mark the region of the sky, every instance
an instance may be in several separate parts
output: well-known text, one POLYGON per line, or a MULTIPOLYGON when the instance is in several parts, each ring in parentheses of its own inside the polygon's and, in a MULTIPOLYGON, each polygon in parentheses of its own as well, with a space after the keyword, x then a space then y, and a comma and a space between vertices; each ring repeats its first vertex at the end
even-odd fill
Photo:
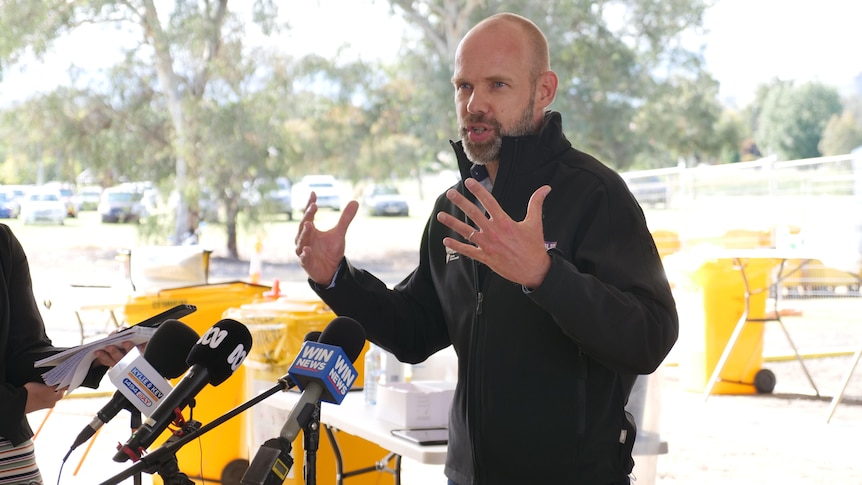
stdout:
MULTIPOLYGON (((817 81, 837 88, 843 95, 853 92, 854 78, 862 75, 862 57, 857 46, 861 45, 862 0, 718 0, 705 16, 706 36, 688 36, 684 44, 693 51, 703 46, 707 69, 720 83, 720 97, 726 104, 742 107, 752 101, 757 86, 776 78, 800 82, 817 81)), ((370 3, 351 0, 303 0, 306 10, 291 8, 292 30, 283 42, 284 48, 317 52, 329 56, 342 46, 359 56, 386 59, 396 55, 404 28, 403 21, 389 14, 388 1, 376 0, 370 3)), ((27 96, 34 91, 49 91, 59 80, 68 79, 66 71, 71 62, 85 69, 100 69, 117 60, 116 42, 105 42, 105 33, 92 28, 58 44, 55 52, 48 56, 45 63, 30 62, 23 73, 16 66, 6 72, 0 86, 0 106, 27 96)))
POLYGON ((707 68, 720 83, 720 98, 743 107, 753 99, 757 86, 776 78, 800 82, 817 81, 836 87, 843 95, 852 92, 855 76, 862 76, 862 55, 859 48, 862 43, 862 0, 717 0, 715 5, 707 12, 704 23, 709 32, 704 38, 692 40, 694 46, 704 41, 707 68))

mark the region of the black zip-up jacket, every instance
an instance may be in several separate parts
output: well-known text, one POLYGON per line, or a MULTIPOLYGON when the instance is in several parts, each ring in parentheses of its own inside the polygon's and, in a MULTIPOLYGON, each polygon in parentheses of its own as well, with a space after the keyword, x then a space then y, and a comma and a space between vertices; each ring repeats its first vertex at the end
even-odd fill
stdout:
MULTIPOLYGON (((622 482, 631 469, 634 432, 623 410, 636 375, 651 373, 661 364, 678 337, 678 319, 671 291, 642 211, 620 176, 592 157, 574 149, 562 133, 559 113, 549 112, 539 134, 504 139, 493 194, 511 218, 523 221, 531 194, 543 184, 553 187, 543 206, 544 239, 553 264, 541 286, 528 290, 503 278, 473 260, 447 250, 442 244, 443 237, 461 237, 435 220, 439 210, 464 219, 464 213, 441 194, 424 231, 418 268, 391 290, 377 278, 345 261, 333 287, 327 289, 313 287, 335 313, 352 317, 362 324, 370 340, 395 354, 402 362, 417 363, 452 343, 458 357, 458 381, 450 413, 446 476, 460 484, 609 484, 622 482)), ((463 178, 470 176, 470 164, 459 142, 454 144, 463 178)), ((472 198, 460 181, 455 187, 472 198)))
MULTIPOLYGON (((25 414, 27 392, 23 385, 29 382, 43 382, 40 375, 48 369, 34 367, 34 362, 63 350, 54 346, 46 334, 46 330, 33 293, 28 261, 20 243, 7 225, 0 224, 0 351, 3 355, 0 359, 0 436, 17 446, 33 435, 25 414)), ((95 388, 107 370, 103 365, 92 369, 83 382, 84 386, 95 388)))

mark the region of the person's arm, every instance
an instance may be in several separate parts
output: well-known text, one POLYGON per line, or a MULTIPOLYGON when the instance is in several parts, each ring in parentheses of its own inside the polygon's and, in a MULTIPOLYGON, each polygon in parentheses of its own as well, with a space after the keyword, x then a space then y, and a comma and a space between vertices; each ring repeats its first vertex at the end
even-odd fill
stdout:
MULTIPOLYGON (((336 314, 353 318, 361 324, 366 332, 368 340, 375 342, 394 353, 404 362, 420 362, 436 351, 450 344, 435 295, 423 302, 418 301, 407 293, 388 289, 384 283, 368 272, 352 266, 344 255, 346 232, 358 209, 358 203, 354 201, 349 202, 335 227, 328 230, 319 229, 313 220, 317 210, 314 193, 307 204, 295 241, 297 256, 308 277, 309 285, 336 314), (411 346, 405 346, 403 342, 411 342, 411 346)), ((433 294, 433 287, 417 292, 424 295, 433 294)), ((415 272, 408 280, 427 281, 421 278, 414 278, 415 272)))
POLYGON ((574 261, 568 261, 560 249, 550 250, 551 266, 542 284, 534 288, 529 297, 549 312, 564 332, 577 342, 583 351, 612 368, 629 373, 646 374, 656 370, 677 340, 679 325, 675 303, 659 256, 641 213, 635 204, 623 198, 608 197, 604 202, 594 206, 602 208, 590 218, 590 226, 584 230, 585 236, 574 250, 574 261))
POLYGON ((444 238, 443 245, 486 265, 499 275, 527 289, 525 293, 552 316, 561 329, 587 353, 610 367, 629 373, 650 373, 659 365, 677 339, 678 323, 675 305, 658 255, 642 214, 635 202, 619 189, 604 187, 595 191, 594 213, 579 223, 579 231, 585 235, 570 252, 573 262, 559 249, 548 251, 544 247, 543 203, 550 189, 546 186, 541 187, 532 194, 524 221, 514 221, 504 212, 494 197, 478 181, 467 179, 464 186, 477 197, 484 210, 455 190, 447 191, 447 197, 477 225, 477 229, 445 212, 438 213, 437 220, 465 238, 466 243, 453 238, 444 238), (590 273, 578 269, 589 268, 590 273))
POLYGON ((337 224, 334 228, 325 231, 317 228, 314 221, 317 210, 316 199, 316 194, 312 192, 301 220, 295 240, 295 251, 301 266, 308 276, 310 280, 323 287, 330 285, 344 257, 346 242, 346 233, 349 226, 358 211, 358 201, 350 201, 344 208, 337 224))
POLYGON ((8 319, 3 323, 9 327, 7 347, 3 350, 7 353, 7 381, 14 385, 22 386, 25 382, 41 382, 41 370, 34 368, 33 362, 59 351, 53 345, 47 334, 33 291, 29 265, 24 251, 20 243, 7 227, 4 225, 2 265, 3 278, 0 289, 8 302, 8 319))
MULTIPOLYGON (((429 244, 434 244, 442 250, 439 240, 430 243, 429 235, 433 221, 429 219, 422 234, 418 267, 391 290, 385 283, 369 272, 352 265, 349 259, 343 257, 333 286, 311 285, 324 302, 337 314, 351 317, 358 321, 365 329, 368 340, 373 342, 396 355, 400 361, 408 363, 422 362, 429 356, 451 344, 439 298, 431 278, 429 244)), ((438 199, 434 212, 442 201, 438 199)))
MULTIPOLYGON (((4 237, 6 243, 3 258, 3 289, 8 296, 9 306, 9 338, 6 351, 10 357, 7 361, 7 381, 13 385, 22 386, 28 382, 43 384, 41 376, 47 369, 34 367, 35 362, 66 349, 54 347, 48 335, 32 289, 32 281, 28 261, 24 250, 17 238, 7 228, 4 237)), ((97 353, 94 365, 82 384, 87 387, 96 388, 109 367, 117 363, 131 346, 129 342, 124 342, 119 346, 113 346, 97 353)))

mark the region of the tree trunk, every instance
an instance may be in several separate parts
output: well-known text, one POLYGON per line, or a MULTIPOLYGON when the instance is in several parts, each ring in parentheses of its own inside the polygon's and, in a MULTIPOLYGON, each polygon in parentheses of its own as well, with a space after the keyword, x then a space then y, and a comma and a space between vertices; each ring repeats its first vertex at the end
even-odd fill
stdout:
POLYGON ((177 208, 174 234, 172 240, 179 244, 189 230, 188 205, 184 195, 184 191, 188 180, 186 156, 189 152, 186 125, 179 86, 179 79, 173 68, 173 60, 171 55, 169 43, 163 32, 153 0, 144 0, 145 14, 143 27, 154 48, 157 73, 165 95, 172 122, 176 133, 176 158, 174 186, 178 196, 177 208))

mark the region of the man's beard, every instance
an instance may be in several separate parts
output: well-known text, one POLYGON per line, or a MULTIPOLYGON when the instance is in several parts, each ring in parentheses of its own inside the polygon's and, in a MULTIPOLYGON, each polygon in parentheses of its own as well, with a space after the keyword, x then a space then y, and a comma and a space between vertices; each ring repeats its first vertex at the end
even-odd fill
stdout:
POLYGON ((499 156, 503 136, 520 136, 535 133, 536 125, 532 119, 534 100, 532 96, 527 107, 522 113, 521 118, 517 120, 510 129, 504 130, 499 122, 495 119, 486 119, 484 115, 468 115, 461 123, 460 132, 465 152, 470 160, 475 164, 482 165, 499 160, 499 156), (489 125, 494 132, 494 136, 482 143, 475 143, 470 141, 466 126, 474 123, 483 123, 489 125))

